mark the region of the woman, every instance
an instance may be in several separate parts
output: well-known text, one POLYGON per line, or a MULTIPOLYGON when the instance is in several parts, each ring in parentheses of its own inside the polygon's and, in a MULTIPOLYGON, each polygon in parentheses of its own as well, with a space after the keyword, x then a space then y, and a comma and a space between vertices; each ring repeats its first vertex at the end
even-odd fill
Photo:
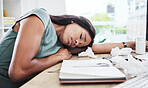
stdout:
MULTIPOLYGON (((1 39, 0 44, 0 86, 3 88, 16 88, 20 86, 40 72, 63 60, 68 60, 73 55, 71 54, 76 54, 84 50, 89 46, 93 49, 94 53, 108 53, 114 47, 118 47, 122 48, 124 47, 122 43, 97 44, 93 45, 93 40, 95 36, 95 30, 91 23, 87 19, 83 17, 79 17, 71 15, 55 16, 50 15, 49 17, 48 13, 43 9, 35 9, 20 17, 16 22, 3 38, 1 39)), ((135 42, 126 42, 128 48, 129 47, 134 48, 135 46, 135 42)))
MULTIPOLYGON (((95 30, 92 25, 86 18, 69 15, 57 16, 49 16, 45 9, 35 9, 25 14, 16 21, 16 22, 3 38, 1 39, 0 44, 0 86, 3 88, 16 88, 20 86, 26 82, 28 80, 43 70, 48 68, 57 63, 63 60, 67 60, 68 59, 72 56, 71 52, 66 49, 65 47, 69 47, 73 48, 75 47, 79 48, 81 47, 80 51, 84 49, 88 46, 92 46, 93 40, 95 36, 95 30)), ((75 50, 69 49, 73 52, 75 50)), ((72 53, 76 53, 79 51, 76 51, 72 53)))

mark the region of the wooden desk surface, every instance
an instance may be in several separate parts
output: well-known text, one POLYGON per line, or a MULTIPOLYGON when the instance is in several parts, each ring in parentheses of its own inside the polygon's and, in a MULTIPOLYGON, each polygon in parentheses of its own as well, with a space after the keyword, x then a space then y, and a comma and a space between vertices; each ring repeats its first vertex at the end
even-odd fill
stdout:
MULTIPOLYGON (((120 84, 118 83, 103 83, 105 84, 99 83, 83 84, 60 84, 59 81, 59 71, 61 67, 61 63, 59 63, 45 70, 33 78, 25 84, 20 87, 21 88, 110 88, 114 86, 120 84)), ((75 59, 79 60, 86 59, 93 59, 88 57, 83 57, 79 58, 76 56, 71 56, 73 57, 69 60, 73 60, 75 59)), ((110 56, 110 54, 97 54, 95 55, 99 57, 97 58, 100 58, 110 56)))

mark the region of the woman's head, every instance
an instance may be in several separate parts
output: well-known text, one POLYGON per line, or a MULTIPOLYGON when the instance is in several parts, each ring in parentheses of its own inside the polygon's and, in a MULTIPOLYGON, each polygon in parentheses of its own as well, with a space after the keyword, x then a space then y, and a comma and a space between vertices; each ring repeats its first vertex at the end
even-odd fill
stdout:
POLYGON ((81 16, 68 15, 54 16, 50 15, 51 19, 52 22, 58 25, 65 25, 65 31, 64 29, 63 33, 61 33, 60 37, 60 41, 64 44, 71 47, 81 47, 92 46, 95 35, 95 30, 93 26, 89 20, 81 16))

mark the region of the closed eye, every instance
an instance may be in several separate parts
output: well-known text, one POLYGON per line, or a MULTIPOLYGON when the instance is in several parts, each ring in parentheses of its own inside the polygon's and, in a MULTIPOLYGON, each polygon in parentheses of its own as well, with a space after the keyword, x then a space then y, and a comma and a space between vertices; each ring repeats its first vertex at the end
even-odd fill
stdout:
POLYGON ((81 32, 80 39, 82 38, 82 34, 81 32))
POLYGON ((86 42, 86 35, 85 33, 85 37, 84 41, 86 42))

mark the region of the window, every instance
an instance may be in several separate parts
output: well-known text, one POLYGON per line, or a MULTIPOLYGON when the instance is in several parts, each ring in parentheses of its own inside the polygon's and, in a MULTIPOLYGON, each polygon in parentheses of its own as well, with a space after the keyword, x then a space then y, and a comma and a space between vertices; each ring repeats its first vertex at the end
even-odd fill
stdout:
POLYGON ((91 21, 94 26, 97 33, 95 39, 95 43, 112 42, 113 42, 132 41, 136 39, 137 36, 141 36, 146 37, 146 28, 147 6, 147 0, 65 0, 66 6, 66 10, 67 14, 71 14, 76 15, 83 16, 87 18, 91 21))

